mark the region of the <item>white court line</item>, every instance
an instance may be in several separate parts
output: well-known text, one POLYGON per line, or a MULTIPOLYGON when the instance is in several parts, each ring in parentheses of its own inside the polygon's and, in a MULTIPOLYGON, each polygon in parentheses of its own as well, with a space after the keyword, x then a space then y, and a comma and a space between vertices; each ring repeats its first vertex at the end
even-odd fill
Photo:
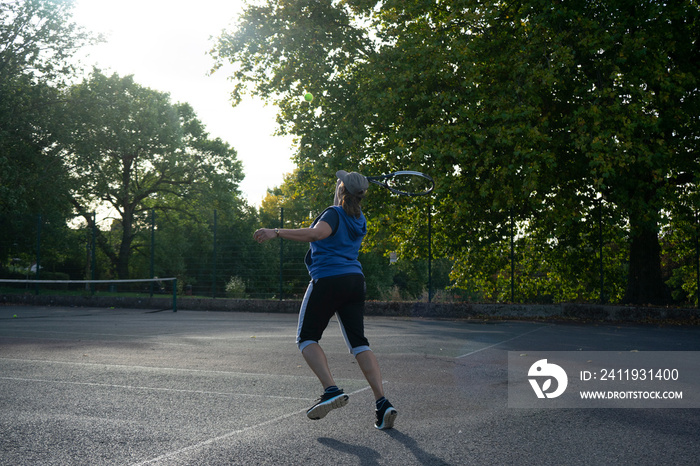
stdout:
POLYGON ((519 338, 524 336, 535 332, 545 328, 549 327, 549 325, 545 325, 524 333, 503 341, 493 344, 471 352, 458 356, 455 359, 463 358, 474 354, 494 347, 519 338))
POLYGON ((80 382, 40 379, 9 377, 0 376, 0 380, 31 382, 72 385, 101 387, 125 389, 136 390, 155 391, 187 393, 209 395, 237 396, 244 397, 258 397, 295 400, 309 401, 309 398, 266 395, 229 392, 219 392, 196 390, 175 389, 169 388, 111 384, 88 382, 80 382))
MULTIPOLYGON (((296 415, 302 414, 308 410, 308 408, 304 408, 304 409, 289 413, 283 415, 252 426, 249 426, 242 429, 235 430, 217 437, 211 438, 196 444, 164 454, 155 458, 142 462, 134 464, 133 466, 140 466, 152 463, 193 451, 220 441, 225 440, 239 434, 271 424, 278 422, 296 415)), ((368 386, 350 393, 348 395, 354 395, 369 389, 370 387, 368 386)))
POLYGON ((164 333, 154 337, 149 334, 118 334, 82 332, 46 331, 26 330, 15 330, 12 335, 0 335, 4 338, 11 339, 24 339, 29 338, 28 333, 33 338, 45 340, 64 341, 75 341, 69 336, 76 337, 85 336, 98 338, 85 339, 86 342, 98 342, 103 341, 98 337, 117 337, 109 341, 131 343, 135 339, 140 341, 144 344, 167 346, 190 347, 199 343, 226 341, 241 341, 278 339, 287 340, 293 343, 297 336, 291 334, 287 335, 240 335, 232 336, 224 335, 216 337, 199 336, 188 333, 164 333), (169 341, 176 338, 178 341, 169 341))
MULTIPOLYGON (((194 369, 168 367, 146 366, 119 364, 93 363, 85 362, 63 361, 32 359, 8 358, 0 357, 0 361, 27 362, 53 364, 73 365, 80 366, 91 366, 119 368, 147 370, 156 372, 161 371, 188 372, 233 375, 246 375, 258 377, 291 378, 303 378, 308 376, 295 375, 275 374, 233 371, 194 369)), ((310 375, 308 378, 316 379, 310 375)))

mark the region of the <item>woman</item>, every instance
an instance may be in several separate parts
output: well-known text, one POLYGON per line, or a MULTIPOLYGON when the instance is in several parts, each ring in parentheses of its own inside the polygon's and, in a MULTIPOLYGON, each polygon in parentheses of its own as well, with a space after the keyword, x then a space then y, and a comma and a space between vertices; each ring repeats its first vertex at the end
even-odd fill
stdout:
POLYGON ((307 412, 308 418, 316 420, 325 417, 331 410, 345 406, 350 398, 338 388, 332 376, 325 353, 319 344, 320 339, 332 316, 336 314, 344 337, 350 351, 355 357, 374 394, 376 405, 376 429, 392 429, 397 412, 384 395, 380 368, 365 336, 363 319, 365 294, 365 282, 358 256, 360 247, 367 230, 365 218, 361 210, 361 200, 365 197, 369 184, 366 178, 358 173, 341 170, 336 173, 338 180, 334 205, 326 209, 308 228, 294 229, 258 229, 253 238, 260 243, 277 237, 295 241, 310 242, 310 248, 304 260, 312 279, 308 287, 301 306, 297 334, 297 344, 306 362, 322 384, 324 392, 316 403, 307 412))

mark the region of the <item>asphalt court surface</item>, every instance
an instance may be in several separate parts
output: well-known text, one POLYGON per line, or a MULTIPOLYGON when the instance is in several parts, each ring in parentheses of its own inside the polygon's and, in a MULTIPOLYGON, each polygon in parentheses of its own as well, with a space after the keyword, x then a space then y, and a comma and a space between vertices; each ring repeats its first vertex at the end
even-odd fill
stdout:
POLYGON ((374 428, 373 396, 333 321, 321 341, 338 384, 350 395, 350 404, 318 421, 309 421, 304 414, 322 390, 295 347, 296 315, 191 311, 151 312, 144 310, 38 307, 0 305, 0 465, 68 464, 73 465, 279 465, 321 465, 604 464, 697 464, 700 451, 700 409, 517 409, 508 407, 508 351, 700 351, 700 327, 557 323, 517 321, 470 321, 367 317, 366 333, 381 365, 386 393, 399 413, 394 429, 380 432, 374 428))

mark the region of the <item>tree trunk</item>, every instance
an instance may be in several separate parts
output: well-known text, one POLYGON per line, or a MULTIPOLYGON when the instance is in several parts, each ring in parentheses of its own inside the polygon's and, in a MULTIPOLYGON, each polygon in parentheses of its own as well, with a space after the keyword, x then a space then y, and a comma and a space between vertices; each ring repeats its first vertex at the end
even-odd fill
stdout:
POLYGON ((126 208, 125 211, 122 215, 122 234, 116 266, 118 279, 129 279, 129 262, 131 251, 131 244, 133 239, 132 235, 133 223, 133 212, 126 208))
POLYGON ((636 219, 630 219, 631 242, 627 286, 624 300, 625 304, 663 304, 667 303, 666 289, 662 279, 660 254, 661 250, 658 235, 658 227, 655 221, 636 219))

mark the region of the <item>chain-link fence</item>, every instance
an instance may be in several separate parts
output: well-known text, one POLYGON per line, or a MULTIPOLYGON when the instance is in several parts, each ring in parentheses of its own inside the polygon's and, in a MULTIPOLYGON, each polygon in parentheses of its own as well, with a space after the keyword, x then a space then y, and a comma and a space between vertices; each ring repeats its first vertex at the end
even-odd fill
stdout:
MULTIPOLYGON (((302 261, 309 244, 278 241, 261 245, 253 241, 252 235, 255 228, 251 221, 237 220, 221 222, 215 210, 206 219, 179 224, 170 216, 152 211, 136 222, 127 264, 129 278, 178 277, 179 294, 186 296, 279 299, 290 299, 302 296, 310 278, 302 261)), ((119 256, 123 230, 118 220, 107 216, 91 214, 74 220, 73 226, 57 225, 41 215, 30 215, 14 221, 16 227, 13 232, 5 231, 0 246, 2 278, 46 280, 108 280, 128 277, 118 276, 119 261, 127 261, 119 256)))
MULTIPOLYGON (((118 272, 124 258, 119 256, 124 238, 123 229, 119 220, 108 215, 90 214, 78 217, 67 225, 41 215, 31 215, 14 219, 15 226, 5 231, 0 240, 0 257, 4 258, 0 273, 0 278, 34 280, 108 280, 132 278, 176 277, 180 296, 249 299, 302 299, 310 278, 303 260, 309 248, 308 244, 281 239, 260 244, 253 240, 253 233, 261 224, 258 218, 235 218, 212 211, 195 220, 182 218, 166 212, 150 211, 135 220, 127 264, 128 278, 118 272)), ((365 268, 368 285, 368 299, 395 300, 429 300, 430 264, 428 260, 408 261, 402 266, 393 265, 389 256, 362 253, 360 259, 365 268)), ((277 217, 262 219, 266 227, 296 228, 310 225, 315 213, 279 209, 277 217)), ((49 292, 58 285, 24 285, 28 292, 49 292)), ((441 271, 446 283, 449 267, 432 267, 441 271)))
MULTIPOLYGON (((178 294, 185 297, 252 299, 301 299, 310 280, 303 260, 309 244, 283 240, 259 244, 253 240, 253 233, 259 226, 295 228, 310 225, 315 213, 280 209, 276 214, 233 217, 231 213, 206 212, 193 219, 166 212, 150 211, 135 219, 126 263, 127 277, 118 273, 124 259, 121 255, 124 232, 118 219, 108 215, 90 214, 81 216, 66 224, 65 219, 41 215, 29 215, 0 219, 3 231, 0 237, 0 279, 94 280, 135 279, 161 277, 177 277, 178 294)), ((546 249, 520 235, 513 222, 510 236, 500 243, 487 245, 482 255, 476 249, 461 257, 433 259, 430 254, 432 238, 428 233, 427 257, 411 260, 396 257, 389 253, 360 253, 367 282, 368 299, 387 301, 400 300, 446 302, 456 301, 534 303, 569 302, 620 303, 628 270, 626 240, 607 231, 604 219, 598 215, 589 232, 579 233, 577 241, 555 245, 561 257, 551 258, 555 247, 546 249), (479 282, 469 279, 455 285, 455 276, 483 278, 479 282)), ((681 254, 667 238, 661 242, 667 282, 680 294, 679 304, 696 304, 699 271, 700 242, 695 235, 693 243, 680 242, 690 247, 681 254), (675 252, 681 259, 673 259, 675 252)), ((41 287, 24 285, 25 289, 14 291, 42 293, 41 287)), ((149 293, 164 292, 157 287, 149 293)))

